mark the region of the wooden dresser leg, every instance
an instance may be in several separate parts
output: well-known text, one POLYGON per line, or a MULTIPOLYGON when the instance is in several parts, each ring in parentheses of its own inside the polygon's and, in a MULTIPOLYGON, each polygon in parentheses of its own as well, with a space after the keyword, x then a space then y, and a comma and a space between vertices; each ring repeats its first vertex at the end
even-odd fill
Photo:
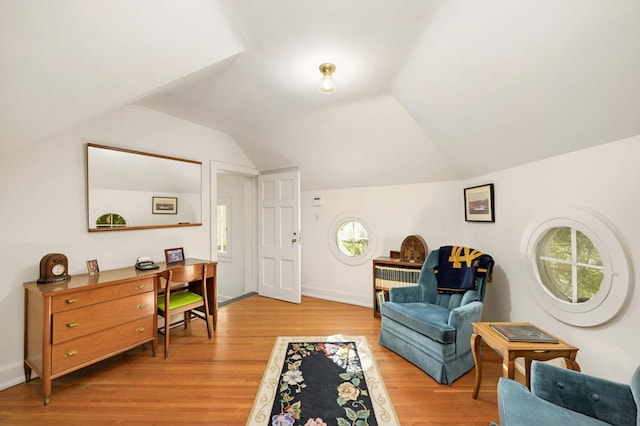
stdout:
POLYGON ((44 405, 48 405, 50 403, 50 399, 52 387, 51 379, 49 378, 42 378, 43 394, 43 399, 44 405))

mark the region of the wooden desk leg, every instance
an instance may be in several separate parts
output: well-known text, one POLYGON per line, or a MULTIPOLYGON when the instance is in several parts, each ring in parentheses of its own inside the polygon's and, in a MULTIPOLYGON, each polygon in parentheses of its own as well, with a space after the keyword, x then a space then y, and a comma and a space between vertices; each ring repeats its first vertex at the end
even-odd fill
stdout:
POLYGON ((480 351, 480 347, 482 339, 481 336, 474 333, 471 337, 471 343, 472 353, 475 365, 475 385, 472 397, 476 400, 478 395, 481 381, 482 369, 482 361, 480 351))

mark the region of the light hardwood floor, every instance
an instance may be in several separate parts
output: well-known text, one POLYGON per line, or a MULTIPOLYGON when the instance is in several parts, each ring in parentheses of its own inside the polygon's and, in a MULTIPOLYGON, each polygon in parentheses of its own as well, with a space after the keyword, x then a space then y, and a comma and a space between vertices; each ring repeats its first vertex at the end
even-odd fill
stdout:
POLYGON ((488 348, 483 349, 483 380, 478 400, 472 399, 475 374, 474 368, 451 386, 438 384, 426 374, 394 353, 378 345, 379 320, 373 317, 371 309, 305 297, 301 305, 291 304, 257 296, 253 296, 222 307, 219 312, 219 321, 214 337, 208 341, 204 321, 194 321, 188 332, 180 327, 172 330, 170 357, 164 361, 160 342, 157 356, 152 358, 149 344, 54 380, 50 406, 43 406, 40 379, 36 378, 0 392, 0 425, 65 425, 136 424, 243 425, 250 411, 276 336, 321 336, 337 334, 366 336, 400 421, 402 425, 488 425, 490 421, 498 421, 496 385, 501 372, 500 358, 488 348))

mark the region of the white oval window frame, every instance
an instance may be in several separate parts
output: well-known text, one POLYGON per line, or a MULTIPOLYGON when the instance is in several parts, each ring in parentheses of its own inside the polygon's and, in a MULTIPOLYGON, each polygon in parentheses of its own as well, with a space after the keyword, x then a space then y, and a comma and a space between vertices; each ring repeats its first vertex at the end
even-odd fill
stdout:
POLYGON ((361 212, 349 211, 341 214, 336 217, 329 228, 329 236, 328 240, 330 250, 335 257, 341 262, 348 265, 360 265, 366 263, 372 258, 377 246, 377 234, 375 228, 371 223, 361 212), (342 224, 349 221, 357 221, 363 225, 367 231, 368 235, 368 244, 366 249, 360 256, 349 256, 343 253, 338 246, 337 241, 337 233, 342 224))
POLYGON ((626 301, 630 286, 630 276, 629 263, 624 247, 609 225, 594 212, 582 207, 567 206, 553 208, 532 220, 523 233, 520 250, 527 279, 527 286, 537 303, 550 314, 559 320, 569 324, 586 327, 600 325, 612 319, 622 308, 626 301), (586 302, 574 304, 556 298, 545 286, 541 280, 536 259, 537 245, 549 230, 559 227, 568 227, 577 229, 590 239, 599 252, 603 265, 603 280, 597 294, 586 302))

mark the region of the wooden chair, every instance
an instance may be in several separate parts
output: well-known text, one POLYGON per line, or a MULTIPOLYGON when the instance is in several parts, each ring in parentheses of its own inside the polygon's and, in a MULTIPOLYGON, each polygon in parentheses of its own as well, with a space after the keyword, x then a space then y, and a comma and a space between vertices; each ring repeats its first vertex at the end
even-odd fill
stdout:
POLYGON ((212 320, 209 310, 208 298, 206 288, 206 264, 191 265, 171 268, 166 270, 161 273, 160 277, 165 280, 164 287, 164 294, 159 295, 157 301, 158 311, 158 315, 165 319, 165 325, 158 330, 164 335, 164 358, 168 357, 170 317, 182 313, 185 330, 187 330, 192 317, 191 314, 206 321, 209 340, 212 338, 212 320), (191 290, 184 283, 188 283, 201 280, 201 295, 191 290), (182 287, 176 287, 179 283, 182 287))

